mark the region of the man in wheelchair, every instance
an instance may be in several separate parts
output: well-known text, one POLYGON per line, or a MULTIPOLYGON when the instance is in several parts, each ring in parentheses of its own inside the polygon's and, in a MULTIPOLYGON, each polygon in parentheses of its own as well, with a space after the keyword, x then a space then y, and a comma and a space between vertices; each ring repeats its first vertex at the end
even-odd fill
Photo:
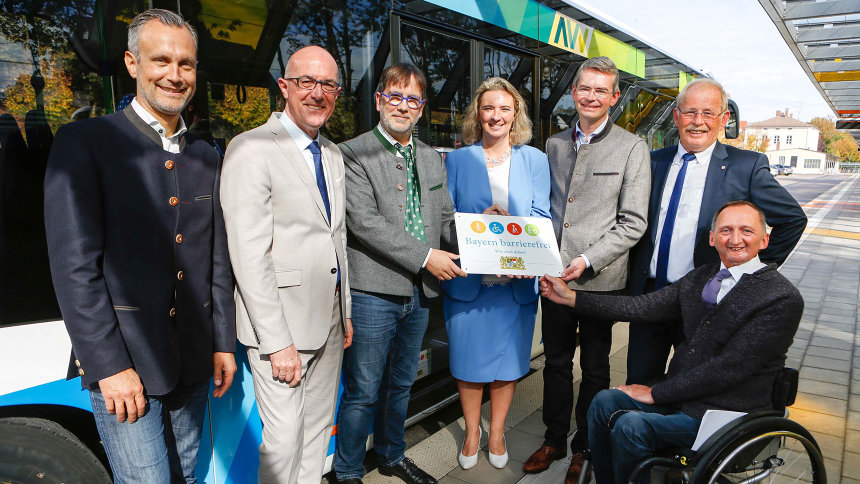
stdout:
POLYGON ((606 319, 658 323, 681 319, 685 338, 677 348, 664 378, 650 385, 624 385, 603 391, 596 396, 588 413, 591 459, 598 484, 624 482, 638 462, 658 449, 677 446, 690 447, 694 442, 703 416, 708 409, 748 412, 772 408, 771 391, 784 363, 802 314, 804 303, 799 291, 771 265, 761 263, 757 254, 769 244, 764 213, 748 201, 732 201, 722 206, 712 219, 710 243, 718 252, 722 263, 697 267, 675 283, 658 291, 635 297, 595 295, 571 291, 561 279, 544 275, 539 282, 542 295, 557 303, 566 304, 582 312, 602 314, 606 319))

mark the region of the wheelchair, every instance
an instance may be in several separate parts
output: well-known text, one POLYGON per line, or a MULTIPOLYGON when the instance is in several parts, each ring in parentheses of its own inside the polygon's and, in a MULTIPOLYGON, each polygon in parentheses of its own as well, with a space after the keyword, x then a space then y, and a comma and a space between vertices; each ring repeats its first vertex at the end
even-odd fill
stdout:
MULTIPOLYGON (((772 395, 772 401, 776 410, 765 410, 750 413, 728 423, 708 438, 696 452, 686 448, 676 448, 663 450, 639 462, 628 478, 629 484, 636 484, 640 478, 650 474, 653 478, 652 470, 660 471, 656 475, 662 474, 662 482, 698 484, 756 483, 760 482, 779 483, 809 482, 815 484, 826 484, 827 478, 822 455, 819 446, 811 434, 799 424, 788 419, 786 407, 794 404, 798 382, 798 370, 791 368, 783 368, 775 383, 772 395)), ((582 472, 580 482, 584 484, 588 472, 582 472)))

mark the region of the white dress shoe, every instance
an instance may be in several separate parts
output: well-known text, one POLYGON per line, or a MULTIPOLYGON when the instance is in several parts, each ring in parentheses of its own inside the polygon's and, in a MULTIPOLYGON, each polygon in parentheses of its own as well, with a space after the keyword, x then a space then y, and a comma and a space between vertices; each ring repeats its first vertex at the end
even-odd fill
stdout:
POLYGON ((509 459, 509 457, 506 446, 506 440, 503 435, 505 443, 505 450, 504 454, 500 455, 494 454, 488 450, 488 459, 491 465, 497 469, 501 469, 505 467, 509 459))
POLYGON ((478 449, 473 456, 465 456, 461 450, 458 456, 458 463, 462 469, 467 470, 473 467, 477 464, 478 458, 478 454, 480 450, 480 441, 482 433, 481 427, 479 425, 479 438, 478 449))

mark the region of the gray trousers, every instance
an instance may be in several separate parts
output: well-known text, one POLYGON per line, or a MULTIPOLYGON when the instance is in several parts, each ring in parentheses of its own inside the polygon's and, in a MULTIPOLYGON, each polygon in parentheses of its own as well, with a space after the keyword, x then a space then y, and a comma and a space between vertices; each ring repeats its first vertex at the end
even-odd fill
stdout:
POLYGON ((262 443, 259 448, 260 460, 258 475, 259 482, 265 484, 319 484, 322 476, 333 425, 338 385, 343 355, 343 335, 340 296, 337 292, 334 298, 328 338, 324 346, 316 350, 299 352, 302 365, 302 378, 300 384, 291 388, 288 383, 273 379, 269 355, 261 354, 256 347, 247 347, 249 363, 251 367, 258 409, 263 424, 262 443))

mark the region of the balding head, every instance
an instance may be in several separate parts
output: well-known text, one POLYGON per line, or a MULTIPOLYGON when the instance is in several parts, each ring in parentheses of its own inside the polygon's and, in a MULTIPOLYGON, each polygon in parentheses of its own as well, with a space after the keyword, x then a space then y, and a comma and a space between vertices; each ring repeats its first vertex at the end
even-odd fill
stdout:
POLYGON ((286 102, 284 113, 311 138, 316 138, 320 129, 332 114, 340 88, 337 83, 338 77, 338 68, 335 59, 323 48, 316 46, 308 46, 298 50, 291 55, 287 63, 284 77, 277 81, 286 102))
POLYGON ((334 72, 335 83, 337 79, 337 65, 333 56, 327 51, 321 47, 312 45, 304 47, 294 52, 288 59, 285 69, 285 77, 289 78, 294 77, 302 77, 304 74, 304 69, 310 65, 316 65, 330 69, 334 72))

